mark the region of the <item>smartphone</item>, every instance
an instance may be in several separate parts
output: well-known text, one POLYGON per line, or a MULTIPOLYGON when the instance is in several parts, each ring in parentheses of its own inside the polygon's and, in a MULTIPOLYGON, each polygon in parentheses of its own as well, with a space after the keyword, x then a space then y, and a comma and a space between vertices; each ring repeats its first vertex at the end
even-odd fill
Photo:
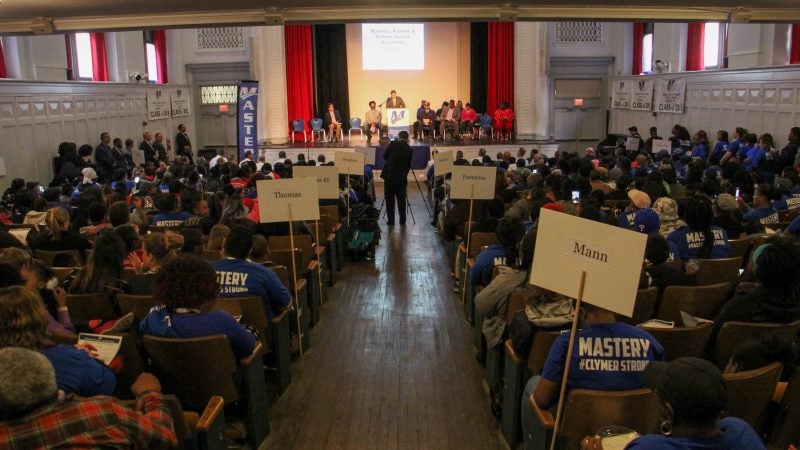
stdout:
POLYGON ((204 178, 203 174, 199 174, 199 178, 202 180, 204 178))
POLYGON ((740 188, 736 188, 735 193, 735 197, 736 199, 740 199, 741 198, 740 195, 740 188))
POLYGON ((39 185, 38 188, 40 194, 44 194, 45 190, 45 187, 43 185, 39 185))
POLYGON ((534 174, 538 174, 538 169, 533 169, 532 172, 534 174))
POLYGON ((575 205, 576 204, 580 202, 580 191, 576 190, 573 190, 572 193, 572 201, 575 205))
POLYGON ((141 178, 137 176, 134 178, 134 182, 137 184, 139 183, 140 179, 141 178))

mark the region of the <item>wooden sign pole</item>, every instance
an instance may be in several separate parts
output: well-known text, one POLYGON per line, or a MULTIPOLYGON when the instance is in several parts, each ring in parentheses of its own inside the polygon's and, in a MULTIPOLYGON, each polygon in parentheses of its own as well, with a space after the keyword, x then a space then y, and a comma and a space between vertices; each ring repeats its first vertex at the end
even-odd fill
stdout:
POLYGON ((300 318, 301 310, 299 302, 299 296, 296 290, 297 278, 297 274, 295 252, 295 246, 293 236, 293 220, 292 207, 291 203, 288 203, 289 226, 290 246, 290 250, 292 269, 292 284, 295 288, 295 304, 297 308, 296 317, 297 333, 300 356, 302 357, 304 353, 303 348, 303 339, 300 318))
POLYGON ((317 241, 316 243, 317 247, 317 262, 320 297, 320 303, 322 303, 323 295, 323 289, 322 270, 319 247, 320 249, 320 242, 319 225, 320 219, 316 219, 315 226, 316 229, 315 234, 317 241))
POLYGON ((564 368, 564 372, 562 377, 559 398, 551 442, 550 450, 555 450, 558 438, 558 433, 563 412, 566 394, 567 382, 569 374, 574 343, 578 325, 579 312, 582 301, 587 273, 584 269, 581 273, 579 288, 572 323, 564 368))
POLYGON ((350 168, 348 165, 346 174, 347 186, 346 200, 347 204, 347 213, 348 215, 347 220, 348 228, 349 230, 350 224, 351 213, 350 208, 350 168))
POLYGON ((467 268, 467 260, 469 256, 471 237, 471 231, 473 210, 474 198, 474 184, 471 184, 470 189, 470 202, 469 213, 467 221, 467 225, 466 248, 464 265, 463 269, 464 273, 463 288, 461 294, 462 294, 461 299, 463 305, 466 299, 467 283, 471 283, 468 277, 467 268))

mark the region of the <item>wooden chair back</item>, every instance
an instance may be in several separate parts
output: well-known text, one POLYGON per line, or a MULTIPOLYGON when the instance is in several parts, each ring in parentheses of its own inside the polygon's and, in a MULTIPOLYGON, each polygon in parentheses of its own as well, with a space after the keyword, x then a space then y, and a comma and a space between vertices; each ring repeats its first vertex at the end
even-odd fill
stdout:
POLYGON ((782 364, 778 361, 764 367, 748 371, 722 375, 728 392, 728 406, 724 412, 725 416, 734 416, 746 421, 759 433, 763 427, 765 411, 771 400, 782 370, 782 364))
POLYGON ((742 266, 743 259, 741 256, 717 259, 696 259, 699 266, 696 274, 698 286, 709 285, 736 281, 739 275, 739 270, 742 266))
POLYGON ((236 401, 239 397, 234 378, 237 368, 230 342, 223 334, 206 337, 177 339, 148 336, 143 337, 145 348, 153 363, 156 374, 162 384, 164 392, 176 395, 187 409, 202 410, 213 395, 222 396, 227 404, 236 401))
POLYGON ((795 370, 793 377, 788 383, 786 389, 780 402, 779 409, 772 428, 768 445, 768 450, 785 450, 791 445, 800 442, 800 404, 800 370, 795 370))
POLYGON ((726 322, 721 326, 715 342, 714 355, 714 361, 720 369, 724 369, 729 361, 733 352, 738 345, 749 340, 759 340, 762 336, 776 331, 789 333, 793 336, 797 335, 800 330, 800 320, 787 324, 738 322, 734 321, 726 322))
POLYGON ((540 374, 543 368, 548 356, 553 343, 561 333, 556 331, 538 331, 534 336, 530 352, 529 351, 527 367, 534 374, 540 374))
POLYGON ((729 252, 728 254, 729 258, 734 258, 738 257, 745 258, 749 254, 752 244, 752 239, 744 238, 742 239, 729 239, 728 243, 729 245, 729 252))
POLYGON ((341 222, 339 215, 338 206, 334 205, 328 205, 326 206, 320 206, 319 209, 321 215, 327 215, 333 219, 334 225, 341 222))
POLYGON ((126 282, 127 283, 137 275, 135 270, 131 267, 124 267, 123 270, 122 276, 122 280, 126 282))
POLYGON ((580 442, 586 436, 592 436, 599 428, 611 424, 627 427, 636 431, 642 435, 657 432, 661 420, 658 401, 655 395, 650 389, 604 392, 579 389, 573 389, 567 396, 560 436, 566 438, 566 449, 580 449, 580 442))
POLYGON ((75 322, 86 322, 97 319, 104 320, 117 319, 119 315, 114 305, 109 297, 104 294, 95 293, 97 294, 67 294, 67 306, 69 310, 71 319, 75 322))
POLYGON ((152 295, 134 295, 119 293, 116 297, 117 303, 120 310, 121 314, 133 313, 137 321, 143 320, 144 318, 155 305, 155 303, 152 295))
POLYGON ((81 254, 78 250, 48 251, 43 250, 35 250, 34 253, 37 259, 42 260, 47 266, 54 267, 70 267, 70 268, 82 266, 84 265, 84 260, 81 254))
POLYGON ((633 325, 637 325, 650 319, 654 316, 658 293, 658 289, 652 286, 651 288, 643 289, 637 291, 634 309, 632 318, 627 317, 620 315, 617 316, 617 320, 626 323, 633 325))
POLYGON ((713 330, 713 323, 707 322, 694 327, 659 328, 641 327, 653 336, 664 348, 667 361, 671 361, 681 357, 701 357, 704 351, 713 330))
MULTIPOLYGON (((303 234, 296 234, 293 236, 294 242, 294 248, 300 250, 300 259, 296 259, 297 268, 298 274, 305 274, 312 259, 313 251, 311 236, 303 234)), ((268 239, 268 244, 271 251, 279 250, 288 251, 291 249, 291 240, 289 236, 270 236, 268 239)), ((291 263, 286 267, 291 267, 291 263)))
POLYGON ((673 321, 677 324, 683 324, 680 315, 681 310, 694 316, 710 320, 714 318, 729 296, 730 283, 725 282, 717 284, 704 286, 668 286, 664 291, 657 316, 661 320, 673 321))
POLYGON ((467 258, 475 258, 485 247, 499 243, 496 233, 474 232, 471 237, 467 258))
POLYGON ((210 261, 215 261, 221 259, 221 250, 210 250, 206 248, 203 248, 202 255, 202 257, 210 261))
POLYGON ((291 277, 288 270, 286 266, 280 265, 275 265, 268 268, 270 268, 274 272, 285 288, 291 291, 294 283, 291 281, 291 277))
POLYGON ((164 226, 148 225, 148 233, 165 233, 169 231, 177 233, 180 233, 184 227, 183 225, 175 226, 164 226))
MULTIPOLYGON (((291 273, 292 263, 292 259, 291 252, 287 250, 271 250, 270 258, 275 265, 285 267, 288 272, 291 273)), ((301 265, 303 258, 303 252, 298 249, 294 249, 297 273, 297 278, 301 278, 306 272, 305 267, 301 265)))
POLYGON ((58 280, 59 284, 63 282, 71 273, 77 269, 77 267, 52 267, 53 272, 58 280))
POLYGON ((506 323, 510 326, 515 315, 519 311, 524 310, 525 306, 525 293, 522 291, 513 291, 509 296, 507 308, 506 319, 506 323))
POLYGON ((252 327, 260 331, 263 339, 266 339, 266 331, 269 325, 269 322, 262 298, 255 296, 248 296, 244 297, 221 297, 216 299, 215 304, 215 309, 225 310, 234 315, 241 315, 241 323, 252 327), (239 313, 237 314, 228 309, 228 305, 235 305, 233 309, 239 313))

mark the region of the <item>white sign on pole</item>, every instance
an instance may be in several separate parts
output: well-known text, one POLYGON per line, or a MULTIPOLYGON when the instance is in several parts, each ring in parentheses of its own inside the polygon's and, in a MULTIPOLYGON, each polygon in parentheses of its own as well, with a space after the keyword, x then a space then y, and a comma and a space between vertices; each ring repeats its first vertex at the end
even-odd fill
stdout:
POLYGON ((644 234, 550 210, 543 208, 540 214, 534 258, 530 283, 575 299, 580 289, 581 272, 587 272, 582 301, 630 317, 633 313, 647 238, 644 234))
POLYGON ((666 151, 667 153, 671 153, 671 143, 669 140, 659 139, 652 139, 652 153, 656 154, 662 151, 666 151))
POLYGON ((309 178, 316 179, 318 191, 318 195, 320 199, 339 199, 338 181, 339 175, 336 167, 330 166, 293 166, 293 178, 297 179, 304 178, 309 178))
POLYGON ((452 149, 447 151, 441 151, 433 155, 434 165, 434 176, 442 176, 448 173, 451 173, 453 169, 453 153, 452 149))
POLYGON ((320 216, 317 189, 317 183, 311 183, 309 179, 294 178, 290 179, 270 180, 259 180, 256 185, 259 204, 259 223, 290 222, 290 216, 292 221, 307 220, 318 220, 320 216))
POLYGON ((685 104, 685 92, 686 82, 685 78, 658 78, 655 84, 655 111, 667 113, 683 113, 685 104))
POLYGON ((171 115, 170 92, 164 89, 149 89, 146 95, 147 100, 148 116, 149 120, 160 120, 169 118, 171 115))
POLYGON ((632 94, 631 109, 641 111, 651 111, 652 109, 653 88, 654 84, 653 79, 649 79, 645 80, 644 79, 632 82, 632 94))
POLYGON ((493 199, 495 195, 495 184, 497 171, 495 167, 454 166, 452 170, 451 186, 450 197, 454 199, 467 199, 484 200, 493 199))
POLYGON ((630 107, 631 83, 627 80, 618 80, 613 83, 612 106, 617 109, 629 109, 630 107))
POLYGON ((144 150, 136 149, 132 149, 132 159, 134 163, 135 166, 143 166, 146 164, 145 153, 144 155, 144 150))
POLYGON ((184 117, 190 115, 190 92, 186 89, 178 88, 171 93, 170 101, 171 103, 171 117, 184 117))
POLYGON ((362 176, 364 175, 365 156, 363 153, 344 151, 336 151, 334 160, 335 166, 340 174, 346 174, 362 176))
POLYGON ((365 164, 374 166, 376 164, 375 159, 376 161, 376 148, 367 146, 365 147, 355 147, 354 150, 355 152, 364 154, 365 160, 365 164))
POLYGON ((626 138, 625 150, 630 151, 638 151, 639 148, 640 138, 636 137, 630 137, 630 136, 626 138))

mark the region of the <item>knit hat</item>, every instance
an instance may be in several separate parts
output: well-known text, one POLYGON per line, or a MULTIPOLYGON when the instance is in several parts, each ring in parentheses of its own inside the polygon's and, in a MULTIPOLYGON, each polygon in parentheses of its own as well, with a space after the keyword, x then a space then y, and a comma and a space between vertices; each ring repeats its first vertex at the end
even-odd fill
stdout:
POLYGON ((732 211, 738 208, 737 200, 731 195, 727 193, 723 193, 717 197, 716 202, 718 208, 723 211, 732 211))
POLYGON ((651 200, 648 194, 644 192, 637 189, 632 189, 628 191, 628 196, 631 200, 634 206, 640 209, 649 208, 651 204, 651 200))
POLYGON ((677 203, 674 199, 667 197, 662 197, 657 199, 653 205, 653 209, 657 214, 661 221, 673 221, 678 219, 678 207, 677 203))

